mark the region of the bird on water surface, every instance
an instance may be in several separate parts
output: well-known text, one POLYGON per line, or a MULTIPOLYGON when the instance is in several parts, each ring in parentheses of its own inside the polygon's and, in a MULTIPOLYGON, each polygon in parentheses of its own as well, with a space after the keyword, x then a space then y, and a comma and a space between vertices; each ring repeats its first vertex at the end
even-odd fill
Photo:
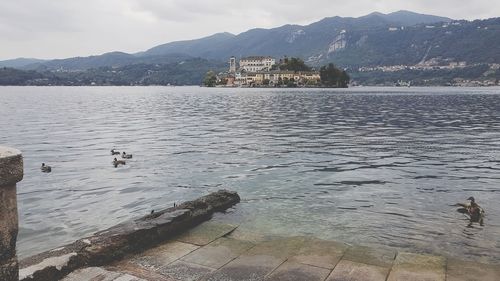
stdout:
POLYGON ((120 165, 124 165, 127 163, 123 160, 117 160, 117 158, 114 158, 113 163, 113 164, 115 168, 119 166, 120 165))
POLYGON ((111 149, 111 155, 120 155, 120 152, 119 151, 115 151, 115 149, 111 149))
POLYGON ((483 225, 485 211, 475 202, 475 198, 474 197, 470 197, 466 200, 469 202, 465 203, 458 203, 455 205, 463 207, 456 210, 461 213, 466 214, 469 216, 470 220, 469 226, 471 226, 473 222, 479 222, 479 223, 482 227, 483 225))
POLYGON ((128 154, 124 151, 121 156, 123 159, 131 159, 132 158, 132 154, 128 154))
POLYGON ((46 163, 42 163, 41 167, 41 171, 45 173, 50 173, 51 171, 51 166, 48 166, 44 164, 46 163))

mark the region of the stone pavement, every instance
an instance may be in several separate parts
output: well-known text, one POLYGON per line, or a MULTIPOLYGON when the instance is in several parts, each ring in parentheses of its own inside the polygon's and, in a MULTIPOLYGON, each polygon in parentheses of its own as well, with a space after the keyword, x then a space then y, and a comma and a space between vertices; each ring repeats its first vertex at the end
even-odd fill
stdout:
POLYGON ((397 281, 446 281, 496 281, 500 280, 500 265, 490 265, 467 262, 436 256, 399 252, 389 249, 352 246, 337 242, 307 237, 261 237, 242 232, 235 226, 210 222, 206 222, 181 235, 145 252, 127 257, 106 267, 89 267, 75 271, 62 280, 69 281, 85 280, 100 281, 157 281, 205 281, 262 280, 267 281, 276 280, 299 281, 397 281))

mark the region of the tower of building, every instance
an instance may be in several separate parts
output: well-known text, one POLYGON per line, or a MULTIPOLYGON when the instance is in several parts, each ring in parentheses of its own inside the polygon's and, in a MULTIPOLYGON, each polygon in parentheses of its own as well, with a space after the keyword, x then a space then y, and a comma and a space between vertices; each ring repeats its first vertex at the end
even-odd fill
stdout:
POLYGON ((233 56, 232 56, 229 61, 229 73, 235 73, 236 71, 236 58, 233 56))

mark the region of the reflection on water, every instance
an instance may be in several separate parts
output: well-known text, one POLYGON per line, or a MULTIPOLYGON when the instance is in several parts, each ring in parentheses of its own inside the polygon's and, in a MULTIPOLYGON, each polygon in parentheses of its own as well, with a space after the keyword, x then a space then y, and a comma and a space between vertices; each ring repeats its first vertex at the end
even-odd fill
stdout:
POLYGON ((244 201, 228 214, 216 216, 220 220, 242 223, 242 228, 277 234, 312 234, 320 237, 367 245, 383 244, 419 251, 438 252, 486 261, 500 258, 500 177, 500 89, 449 89, 445 88, 405 89, 293 90, 111 87, 107 88, 88 87, 26 88, 0 87, 0 143, 22 149, 25 159, 25 177, 18 187, 20 220, 19 249, 21 257, 52 248, 130 218, 223 188, 239 191, 244 201), (464 200, 473 195, 486 212, 485 227, 467 228, 468 220, 451 205, 464 200), (110 148, 125 150, 135 156, 123 167, 113 168, 110 148), (52 174, 41 173, 39 168, 42 161, 52 166, 52 174))

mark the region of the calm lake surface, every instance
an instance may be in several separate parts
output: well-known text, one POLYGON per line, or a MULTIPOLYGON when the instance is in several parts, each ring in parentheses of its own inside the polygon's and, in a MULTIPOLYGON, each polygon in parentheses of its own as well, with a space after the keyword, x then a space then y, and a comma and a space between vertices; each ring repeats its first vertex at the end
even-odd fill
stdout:
POLYGON ((130 218, 139 216, 224 188, 238 191, 243 201, 226 214, 216 216, 217 220, 242 224, 241 228, 272 235, 309 235, 363 245, 385 245, 421 252, 439 253, 487 262, 500 262, 500 88, 354 88, 345 90, 293 89, 211 89, 192 87, 0 87, 0 144, 18 148, 23 152, 25 163, 25 178, 18 186, 20 225, 18 252, 23 257, 67 243, 130 218), (487 213, 484 226, 467 227, 468 220, 451 205, 464 200, 473 195, 487 213), (111 147, 134 155, 125 167, 113 168, 111 147), (54 168, 51 174, 41 173, 39 167, 43 161, 54 168))

